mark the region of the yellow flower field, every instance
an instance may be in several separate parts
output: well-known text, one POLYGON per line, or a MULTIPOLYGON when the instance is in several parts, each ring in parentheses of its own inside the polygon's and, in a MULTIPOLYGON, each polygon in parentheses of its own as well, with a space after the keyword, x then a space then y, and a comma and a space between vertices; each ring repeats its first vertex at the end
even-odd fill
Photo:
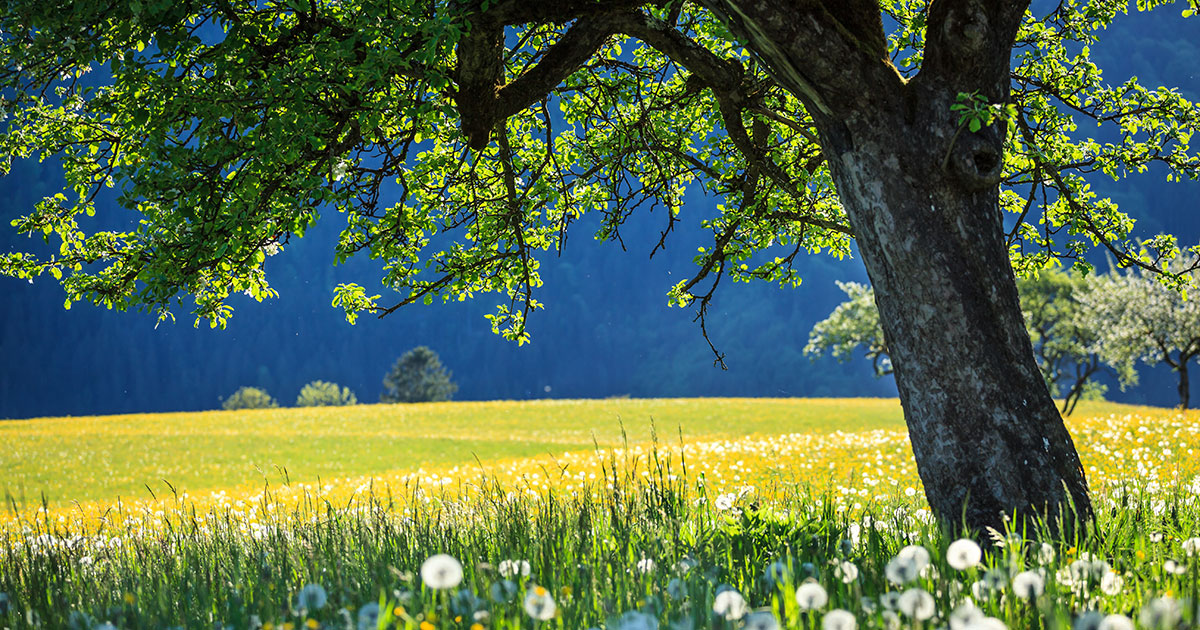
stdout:
MULTIPOLYGON (((397 504, 426 503, 472 495, 485 483, 512 493, 575 492, 658 474, 702 485, 708 497, 732 509, 751 500, 767 499, 805 483, 817 491, 830 490, 840 509, 853 509, 873 498, 921 501, 922 490, 895 401, 717 400, 695 401, 622 401, 551 403, 455 403, 404 409, 408 422, 381 423, 371 435, 371 417, 351 417, 342 422, 346 436, 320 423, 321 410, 273 410, 254 424, 228 414, 210 414, 210 426, 176 426, 151 435, 151 443, 176 442, 183 436, 250 435, 269 443, 274 438, 262 435, 274 422, 287 424, 273 434, 298 433, 326 449, 343 438, 356 445, 365 437, 389 445, 421 445, 421 463, 377 472, 378 458, 368 453, 360 459, 351 449, 341 454, 344 472, 315 479, 266 475, 267 482, 194 490, 182 488, 166 497, 91 501, 7 511, 8 528, 27 523, 83 525, 90 528, 132 521, 155 522, 183 508, 203 513, 211 509, 231 509, 252 525, 264 511, 284 510, 298 502, 324 500, 335 506, 351 504, 356 496, 392 497, 397 504), (468 433, 491 451, 455 452, 468 433), (659 442, 651 443, 650 423, 633 417, 646 412, 655 417, 659 442), (583 444, 583 430, 595 434, 594 444, 583 444), (621 439, 621 422, 628 432, 627 443, 621 439), (551 431, 546 424, 558 424, 562 431, 551 431), (676 424, 668 431, 663 417, 676 424)), ((1068 421, 1094 489, 1123 484, 1200 484, 1200 424, 1197 413, 1097 403, 1085 405, 1068 421)), ((109 425, 99 417, 84 420, 92 431, 133 440, 146 439, 136 417, 121 417, 109 425)), ((173 456, 185 459, 190 455, 176 447, 173 456)), ((43 475, 65 475, 63 470, 45 470, 43 475)))

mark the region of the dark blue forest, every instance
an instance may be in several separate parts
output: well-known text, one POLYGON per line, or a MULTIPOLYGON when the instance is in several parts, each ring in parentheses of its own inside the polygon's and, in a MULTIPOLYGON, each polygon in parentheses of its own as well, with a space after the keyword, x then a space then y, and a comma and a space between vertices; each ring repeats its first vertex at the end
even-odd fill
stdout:
MULTIPOLYGON (((283 253, 268 260, 266 273, 281 297, 259 304, 247 298, 234 302, 235 313, 226 330, 196 329, 186 311, 176 313, 178 320, 157 325, 154 315, 111 312, 81 304, 64 311, 62 290, 48 277, 32 284, 0 277, 0 418, 212 409, 242 384, 262 387, 287 406, 305 383, 319 378, 350 387, 364 403, 378 400, 383 375, 400 354, 419 344, 436 350, 460 387, 456 399, 493 399, 704 396, 895 396, 891 378, 875 379, 867 361, 811 360, 802 353, 809 329, 843 299, 834 280, 866 281, 860 261, 814 256, 800 263, 804 284, 796 290, 767 285, 722 284, 710 309, 708 328, 712 341, 725 355, 729 370, 718 369, 691 311, 666 307, 666 289, 695 272, 691 257, 712 238, 697 225, 715 213, 717 202, 697 185, 690 189, 681 222, 657 256, 649 257, 667 220, 662 211, 637 214, 622 229, 625 252, 618 243, 593 241, 586 219, 575 226, 561 256, 542 255, 544 286, 537 298, 547 306, 530 320, 533 342, 521 348, 493 334, 485 317, 498 298, 484 294, 472 302, 410 307, 380 320, 364 316, 352 327, 330 303, 335 285, 347 281, 378 288, 379 261, 359 260, 333 267, 333 246, 344 219, 332 212, 303 238, 286 243, 283 253)), ((1112 84, 1136 74, 1145 86, 1176 86, 1191 100, 1200 100, 1200 19, 1180 20, 1178 9, 1169 7, 1152 14, 1136 14, 1119 21, 1092 54, 1112 84)), ((1118 183, 1098 178, 1092 184, 1137 219, 1141 237, 1170 231, 1186 245, 1200 240, 1200 183, 1168 184, 1163 173, 1151 172, 1118 183)), ((22 162, 0 181, 0 247, 8 251, 40 246, 8 228, 8 221, 32 208, 42 196, 59 192, 62 183, 54 164, 22 162)), ((1168 406, 1178 401, 1170 371, 1142 369, 1142 385, 1125 393, 1110 384, 1109 399, 1168 406)), ((110 204, 105 221, 124 222, 133 215, 110 204)))

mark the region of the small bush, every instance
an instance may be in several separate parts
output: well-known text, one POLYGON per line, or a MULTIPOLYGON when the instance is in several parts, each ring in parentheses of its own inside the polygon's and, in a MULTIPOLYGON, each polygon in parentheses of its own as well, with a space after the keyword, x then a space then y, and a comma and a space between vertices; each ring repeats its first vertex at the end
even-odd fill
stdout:
POLYGON ((339 406, 356 405, 358 401, 354 393, 347 387, 340 387, 335 383, 317 380, 305 385, 300 392, 295 404, 298 407, 321 406, 339 406))
POLYGON ((385 377, 383 382, 385 390, 380 398, 381 402, 389 403, 402 402, 428 402, 449 400, 459 387, 451 381, 451 374, 441 363, 436 353, 425 346, 420 346, 407 352, 399 358, 385 377))
POLYGON ((276 402, 265 390, 254 387, 241 387, 231 396, 223 401, 222 405, 223 409, 228 410, 274 408, 279 406, 276 402))

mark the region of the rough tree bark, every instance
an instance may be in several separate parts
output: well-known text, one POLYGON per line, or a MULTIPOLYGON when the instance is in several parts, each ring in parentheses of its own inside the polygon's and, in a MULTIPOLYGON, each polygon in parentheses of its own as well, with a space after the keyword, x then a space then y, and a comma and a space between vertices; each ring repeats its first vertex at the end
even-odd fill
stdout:
POLYGON ((976 133, 960 130, 951 108, 959 93, 977 92, 993 103, 1007 102, 1012 41, 1027 3, 940 0, 931 5, 924 64, 918 76, 905 82, 888 62, 877 3, 867 0, 792 3, 770 0, 757 2, 714 1, 706 3, 726 20, 781 82, 808 105, 873 286, 917 463, 930 505, 941 518, 975 527, 1002 527, 1004 516, 1057 515, 1072 502, 1080 518, 1091 518, 1091 508, 1085 476, 1072 440, 1038 370, 1023 320, 1005 241, 998 199, 1004 138, 1001 123, 976 133))

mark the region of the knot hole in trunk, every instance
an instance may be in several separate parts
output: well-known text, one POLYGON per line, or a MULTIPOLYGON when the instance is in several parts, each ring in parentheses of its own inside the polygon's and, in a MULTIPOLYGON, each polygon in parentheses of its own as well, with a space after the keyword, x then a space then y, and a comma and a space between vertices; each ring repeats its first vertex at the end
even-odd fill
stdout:
POLYGON ((951 149, 951 154, 948 166, 957 180, 970 190, 984 190, 998 185, 1001 180, 1003 162, 1002 145, 989 128, 978 133, 962 134, 951 149))

